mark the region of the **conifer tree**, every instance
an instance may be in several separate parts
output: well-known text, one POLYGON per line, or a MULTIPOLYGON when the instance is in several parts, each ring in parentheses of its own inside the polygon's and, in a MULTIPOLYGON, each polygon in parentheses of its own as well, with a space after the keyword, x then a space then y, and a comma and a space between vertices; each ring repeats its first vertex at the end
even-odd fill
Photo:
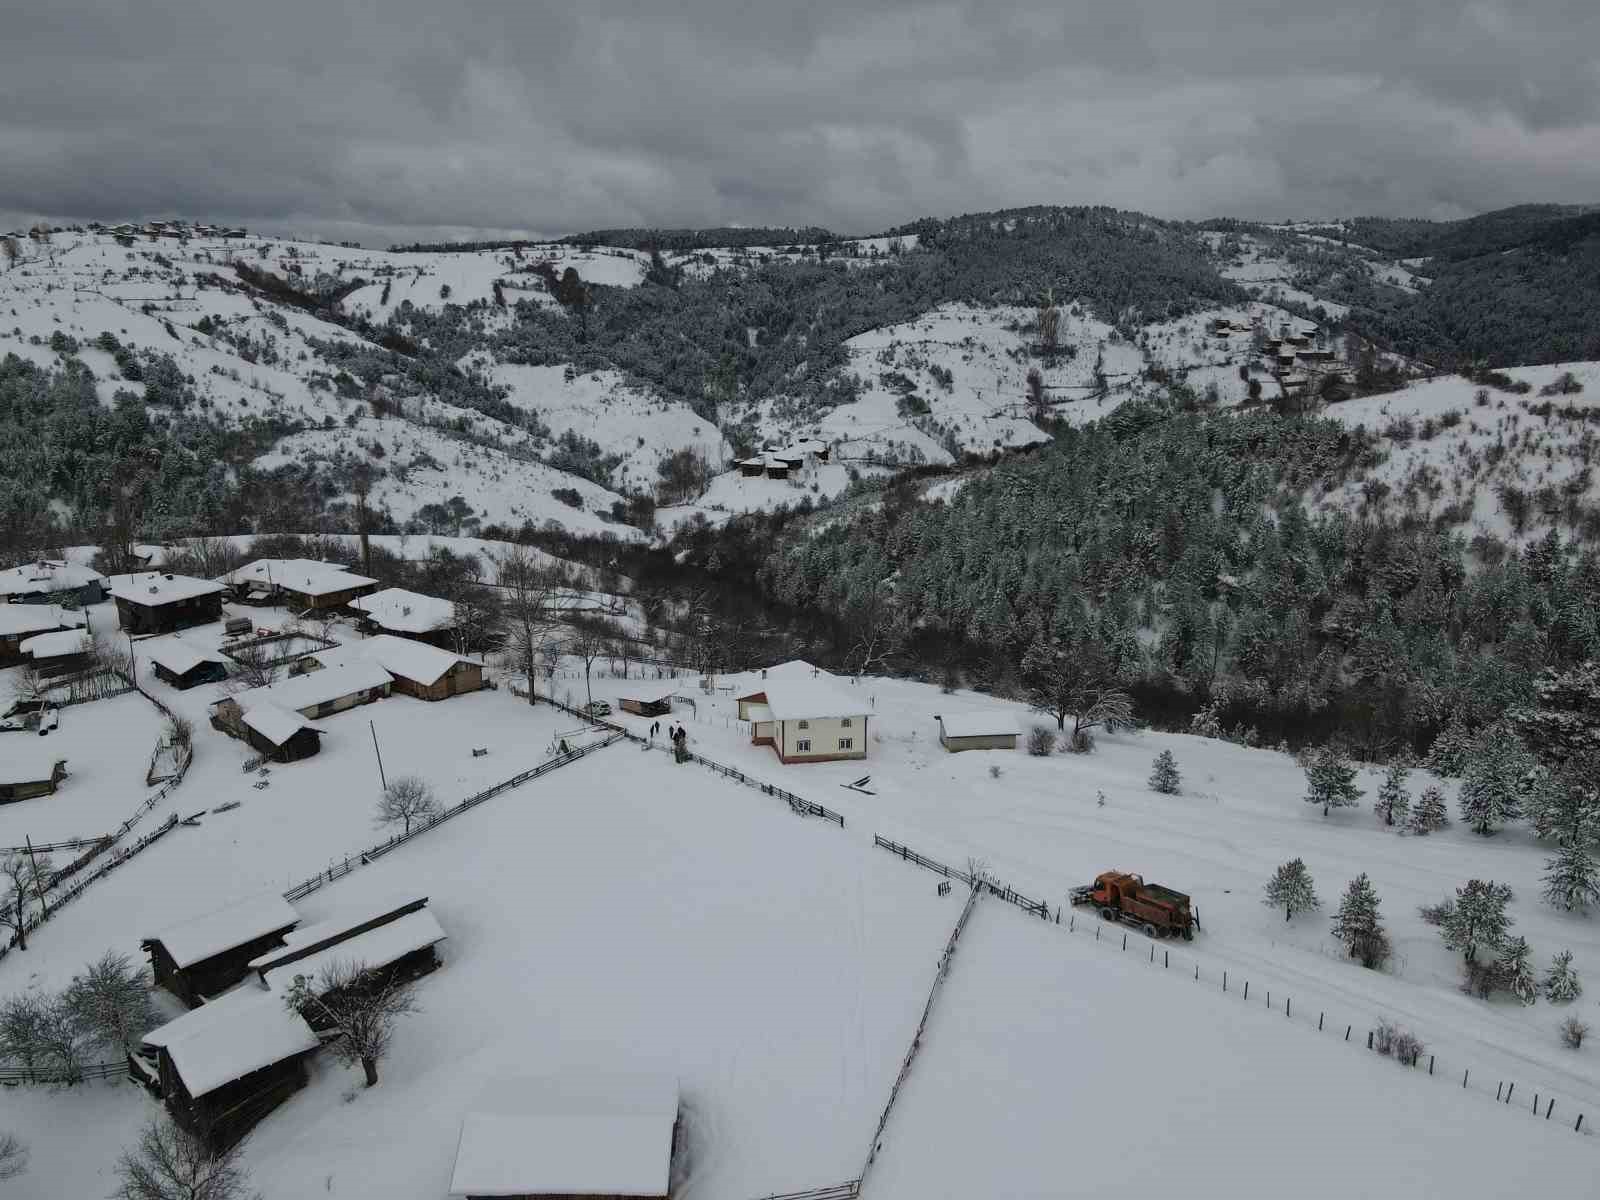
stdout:
POLYGON ((1149 779, 1149 786, 1158 793, 1167 794, 1178 794, 1181 790, 1181 777, 1175 758, 1170 749, 1165 749, 1154 760, 1152 773, 1149 779))
POLYGON ((1530 772, 1536 765, 1516 735, 1504 726, 1487 730, 1475 747, 1466 765, 1458 801, 1462 817, 1479 835, 1491 835, 1507 821, 1520 817, 1522 810, 1522 798, 1530 772))
POLYGON ((1379 915, 1379 898, 1367 875, 1361 872, 1348 886, 1332 923, 1333 934, 1348 948, 1350 956, 1359 958, 1364 966, 1375 969, 1389 957, 1390 944, 1379 915))
POLYGON ((1424 789, 1411 813, 1410 828, 1412 832, 1421 835, 1443 828, 1448 825, 1448 810, 1442 791, 1435 785, 1430 785, 1424 789))
POLYGON ((1395 763, 1390 766, 1380 787, 1374 810, 1387 826, 1392 826, 1398 823, 1404 825, 1410 805, 1410 795, 1406 787, 1409 771, 1403 764, 1395 763))
POLYGON ((1319 751, 1310 765, 1306 767, 1307 793, 1304 798, 1305 802, 1322 805, 1326 817, 1333 807, 1353 806, 1359 802, 1362 792, 1355 783, 1356 769, 1340 752, 1329 745, 1319 751))
POLYGON ((1524 937, 1514 936, 1505 940, 1498 966, 1501 982, 1526 1006, 1536 1002, 1539 986, 1529 962, 1531 952, 1524 937))
POLYGON ((1597 868, 1590 846, 1585 839, 1574 839, 1561 847, 1547 863, 1544 895, 1547 903, 1570 910, 1586 908, 1589 903, 1600 902, 1600 872, 1597 868))
POLYGON ((1465 885, 1457 889, 1455 902, 1448 907, 1441 924, 1441 933, 1447 948, 1463 951, 1466 963, 1475 962, 1480 949, 1497 949, 1504 944, 1510 922, 1505 910, 1511 895, 1511 888, 1491 881, 1471 880, 1465 885))
POLYGON ((1264 903, 1270 907, 1284 907, 1287 921, 1297 912, 1310 911, 1320 907, 1320 902, 1314 890, 1313 881, 1302 859, 1296 858, 1280 865, 1265 887, 1264 903))
POLYGON ((1555 956, 1544 980, 1543 987, 1547 1000, 1556 1003, 1563 1003, 1575 1000, 1583 993, 1579 973, 1572 966, 1572 952, 1568 949, 1560 952, 1555 956))

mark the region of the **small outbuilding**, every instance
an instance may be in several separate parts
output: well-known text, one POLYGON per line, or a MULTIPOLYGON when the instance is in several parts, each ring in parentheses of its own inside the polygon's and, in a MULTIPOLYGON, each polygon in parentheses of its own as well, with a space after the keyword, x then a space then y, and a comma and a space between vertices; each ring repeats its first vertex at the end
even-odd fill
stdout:
POLYGON ((42 676, 49 678, 84 670, 89 666, 94 644, 86 630, 74 629, 33 635, 20 643, 19 649, 38 669, 42 676))
POLYGON ((523 1200, 608 1200, 612 1198, 665 1198, 670 1195, 672 1167, 680 1132, 677 1080, 657 1077, 603 1078, 584 1077, 575 1079, 502 1080, 490 1089, 463 1118, 449 1191, 450 1196, 464 1200, 519 1198, 523 1200))
POLYGON ((742 477, 751 478, 761 477, 765 474, 767 466, 767 459, 763 456, 757 456, 737 461, 737 465, 742 477))
POLYGON ((218 910, 174 926, 141 942, 150 959, 155 982, 194 1008, 247 976, 251 960, 283 944, 287 933, 301 923, 299 915, 278 893, 268 893, 246 898, 218 910))
MULTIPOLYGON (((351 966, 362 969, 362 988, 413 980, 433 971, 438 965, 436 945, 447 937, 432 913, 423 908, 328 944, 319 949, 275 960, 256 968, 263 983, 281 996, 289 994, 297 979, 303 978, 313 994, 323 994, 322 982, 329 971, 351 966)), ((326 1016, 313 1007, 304 1014, 314 1029, 327 1029, 326 1016)))
POLYGON ((313 719, 323 718, 389 696, 393 686, 393 677, 377 663, 359 659, 295 675, 287 679, 224 698, 213 705, 212 725, 228 730, 229 723, 237 721, 249 710, 263 703, 272 704, 287 712, 313 719))
POLYGON ((58 756, 53 748, 42 743, 37 737, 17 737, 5 738, 4 750, 0 754, 0 805, 55 794, 60 783, 67 778, 66 759, 58 756))
POLYGON ((141 572, 111 577, 109 592, 116 603, 120 628, 135 635, 167 633, 221 619, 223 585, 212 581, 163 572, 141 572))
POLYGON ((265 982, 266 973, 302 960, 425 909, 429 899, 425 896, 403 895, 348 907, 327 918, 299 926, 284 935, 284 944, 251 961, 248 966, 265 982))
POLYGON ((619 700, 619 705, 622 710, 639 716, 650 717, 671 715, 672 707, 672 694, 668 693, 658 698, 650 699, 631 697, 624 697, 619 700))
POLYGON ((322 729, 298 714, 286 711, 277 705, 263 702, 243 711, 240 717, 246 743, 260 755, 274 762, 287 763, 311 757, 320 752, 322 729))
POLYGON ((963 712, 935 716, 940 728, 939 738, 941 745, 949 752, 973 750, 1015 750, 1019 733, 1014 719, 1002 713, 982 712, 963 712))
POLYGON ((221 682, 227 678, 226 660, 220 653, 204 650, 185 642, 170 638, 147 642, 139 645, 139 653, 150 662, 157 678, 177 689, 184 690, 207 683, 221 682))
POLYGON ((27 657, 22 648, 23 643, 41 634, 82 629, 86 628, 86 619, 82 613, 74 612, 53 605, 0 603, 0 667, 21 664, 27 657))

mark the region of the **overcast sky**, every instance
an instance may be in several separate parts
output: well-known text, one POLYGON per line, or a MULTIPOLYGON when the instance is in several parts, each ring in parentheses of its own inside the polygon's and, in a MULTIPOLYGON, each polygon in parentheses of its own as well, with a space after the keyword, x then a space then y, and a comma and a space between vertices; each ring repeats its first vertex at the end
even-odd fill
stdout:
POLYGON ((134 5, 108 0, 48 0, 7 21, 0 42, 0 227, 38 216, 62 221, 176 215, 366 242, 635 225, 821 224, 842 232, 870 232, 911 219, 1024 204, 1109 204, 1169 216, 1320 217, 1347 213, 1455 217, 1524 201, 1600 202, 1600 3, 1595 0, 1125 0, 1093 5, 892 0, 578 0, 456 5, 430 0, 181 0, 134 5))

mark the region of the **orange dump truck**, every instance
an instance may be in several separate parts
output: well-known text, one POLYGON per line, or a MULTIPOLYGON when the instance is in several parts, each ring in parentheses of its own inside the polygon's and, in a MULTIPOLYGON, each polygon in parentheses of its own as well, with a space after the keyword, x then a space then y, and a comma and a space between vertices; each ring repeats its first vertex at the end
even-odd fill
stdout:
POLYGON ((1069 893, 1069 901, 1073 906, 1096 905, 1102 918, 1139 927, 1149 937, 1180 936, 1192 941, 1194 931, 1200 928, 1197 913, 1188 896, 1159 885, 1145 883, 1141 876, 1117 871, 1109 871, 1098 875, 1093 884, 1074 888, 1069 893))

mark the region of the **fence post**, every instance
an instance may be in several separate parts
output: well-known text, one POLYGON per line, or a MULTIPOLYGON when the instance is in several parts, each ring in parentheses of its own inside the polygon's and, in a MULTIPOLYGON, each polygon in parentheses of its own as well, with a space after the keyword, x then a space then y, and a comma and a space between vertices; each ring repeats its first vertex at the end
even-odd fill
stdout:
POLYGON ((1551 1098, 1549 1102, 1545 1116, 1545 1120, 1549 1120, 1553 1110, 1555 1102, 1554 1098, 1551 1098))
POLYGON ((1170 951, 1164 950, 1163 954, 1164 960, 1164 969, 1170 967, 1170 951))
POLYGON ((1323 1030, 1323 1025, 1325 1017, 1325 1011, 1323 1012, 1319 1012, 1319 1019, 1318 1028, 1319 1032, 1323 1030))
POLYGON ((1228 989, 1228 974, 1226 970, 1223 971, 1223 991, 1226 993, 1228 989))
POLYGON ((1353 1026, 1348 1024, 1347 1025, 1347 1031, 1344 1040, 1348 1043, 1350 1036, 1353 1026))
POLYGON ((1154 948, 1155 949, 1153 942, 1150 948, 1150 961, 1153 965, 1154 948))
POLYGON ((1127 945, 1127 933, 1124 931, 1122 945, 1122 950, 1125 952, 1127 945))
POLYGON ((1291 1006, 1292 998, 1286 997, 1286 1018, 1291 1016, 1291 1006))
POLYGON ((1505 1099, 1505 1103, 1509 1106, 1515 1085, 1514 1080, 1507 1088, 1505 1099))
POLYGON ((1431 1077, 1434 1073, 1435 1059, 1437 1057, 1433 1054, 1430 1054, 1430 1068, 1429 1073, 1431 1077))
POLYGON ((1502 1100, 1502 1094, 1504 1085, 1504 1081, 1499 1081, 1497 1084, 1497 1092, 1496 1097, 1498 1103, 1502 1100))
POLYGON ((1463 1081, 1462 1086, 1464 1090, 1467 1087, 1468 1079, 1470 1073, 1470 1069, 1464 1069, 1463 1081))
POLYGON ((1246 1002, 1248 1000, 1249 988, 1250 985, 1248 979, 1244 986, 1243 998, 1246 1002))
POLYGON ((1584 1116, 1584 1114, 1580 1113, 1575 1124, 1574 1129, 1575 1132, 1580 1132, 1584 1116))

